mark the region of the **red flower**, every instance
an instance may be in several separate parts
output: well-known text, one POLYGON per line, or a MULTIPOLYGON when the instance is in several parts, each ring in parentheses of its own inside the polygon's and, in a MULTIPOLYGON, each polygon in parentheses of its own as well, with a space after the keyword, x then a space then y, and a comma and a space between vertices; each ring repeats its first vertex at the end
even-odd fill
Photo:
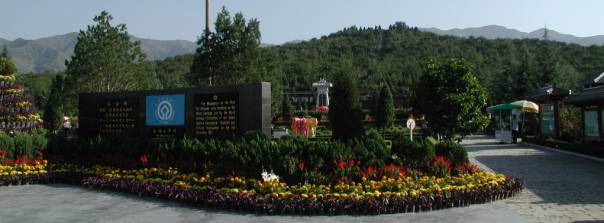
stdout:
POLYGON ((400 166, 395 165, 391 163, 391 164, 384 166, 384 175, 391 177, 402 176, 406 175, 405 174, 405 168, 400 166))
POLYGON ((146 165, 148 162, 148 157, 145 155, 144 155, 139 158, 139 159, 143 165, 146 165))
POLYGON ((351 159, 352 160, 349 160, 348 166, 352 167, 353 166, 355 165, 355 161, 351 159))
POLYGON ((3 157, 7 155, 8 153, 8 151, 6 150, 0 150, 0 157, 3 157))
POLYGON ((338 163, 338 167, 342 169, 347 167, 347 163, 343 161, 339 161, 338 163))
POLYGON ((465 164, 458 165, 456 168, 457 172, 462 173, 473 173, 477 171, 478 169, 478 167, 476 165, 468 163, 463 163, 465 164))
POLYGON ((433 163, 432 161, 433 166, 444 166, 448 168, 452 166, 452 163, 443 156, 438 156, 434 158, 433 163))
POLYGON ((377 169, 372 166, 370 166, 365 169, 366 170, 362 170, 362 176, 366 178, 376 178, 377 176, 377 169))
POLYGON ((304 163, 303 161, 299 163, 298 166, 299 169, 304 169, 305 164, 304 163))

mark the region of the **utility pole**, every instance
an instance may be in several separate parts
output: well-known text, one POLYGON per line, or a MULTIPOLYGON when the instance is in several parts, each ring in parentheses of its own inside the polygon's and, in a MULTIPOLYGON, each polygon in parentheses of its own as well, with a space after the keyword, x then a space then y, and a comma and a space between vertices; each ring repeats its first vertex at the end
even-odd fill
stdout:
MULTIPOLYGON (((210 0, 206 0, 206 18, 205 23, 206 21, 205 28, 205 46, 207 49, 205 50, 209 50, 210 44, 210 4, 210 0)), ((209 86, 212 86, 211 66, 210 64, 209 71, 210 72, 209 79, 209 86)))
POLYGON ((205 40, 206 42, 209 41, 210 29, 210 8, 210 0, 206 0, 206 13, 205 36, 205 40))

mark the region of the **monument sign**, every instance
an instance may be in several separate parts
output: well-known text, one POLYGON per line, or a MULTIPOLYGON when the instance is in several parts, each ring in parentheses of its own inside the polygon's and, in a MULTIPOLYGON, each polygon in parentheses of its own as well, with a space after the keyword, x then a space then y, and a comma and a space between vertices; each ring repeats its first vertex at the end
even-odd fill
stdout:
POLYGON ((138 136, 152 138, 178 138, 186 135, 190 137, 227 137, 240 135, 249 131, 259 131, 270 137, 271 99, 271 92, 270 83, 263 82, 256 84, 251 84, 164 90, 102 93, 88 93, 80 94, 79 103, 80 119, 79 130, 80 136, 115 135, 138 136))

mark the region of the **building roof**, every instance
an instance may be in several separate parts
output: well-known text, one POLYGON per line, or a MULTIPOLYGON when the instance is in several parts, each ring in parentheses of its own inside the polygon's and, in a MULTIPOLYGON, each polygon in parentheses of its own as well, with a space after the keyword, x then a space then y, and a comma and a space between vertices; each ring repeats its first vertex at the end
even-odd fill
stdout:
POLYGON ((315 95, 316 93, 316 91, 297 91, 293 92, 285 92, 286 95, 315 95))
POLYGON ((566 100, 567 103, 580 106, 591 105, 600 105, 604 104, 604 86, 596 86, 598 87, 593 87, 585 89, 578 93, 573 95, 566 100))
POLYGON ((562 98, 567 96, 571 94, 571 90, 552 86, 548 86, 546 87, 542 87, 534 91, 529 95, 529 99, 535 101, 544 101, 549 99, 553 99, 553 100, 562 98))
POLYGON ((328 82, 323 78, 320 79, 320 80, 312 84, 312 86, 316 88, 317 87, 332 87, 332 83, 328 82))
POLYGON ((604 85, 604 71, 603 73, 591 76, 590 76, 579 81, 578 83, 585 88, 587 88, 598 85, 604 85))

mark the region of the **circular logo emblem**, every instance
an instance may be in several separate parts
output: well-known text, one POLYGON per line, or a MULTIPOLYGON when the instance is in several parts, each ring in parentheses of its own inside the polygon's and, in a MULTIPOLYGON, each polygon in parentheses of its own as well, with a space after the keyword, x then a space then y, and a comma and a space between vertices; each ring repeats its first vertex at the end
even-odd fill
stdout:
POLYGON ((175 112, 171 101, 166 99, 162 99, 164 100, 160 100, 156 107, 155 114, 156 118, 162 121, 169 121, 173 119, 175 115, 175 112))

